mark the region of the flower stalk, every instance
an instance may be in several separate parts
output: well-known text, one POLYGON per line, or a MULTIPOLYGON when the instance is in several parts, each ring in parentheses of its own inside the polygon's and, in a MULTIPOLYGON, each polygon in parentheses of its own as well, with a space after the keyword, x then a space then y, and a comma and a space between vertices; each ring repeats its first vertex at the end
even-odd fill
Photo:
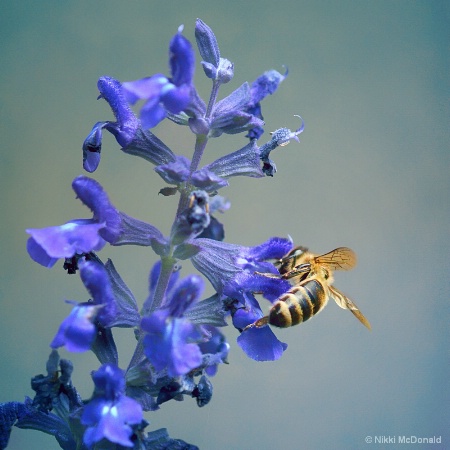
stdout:
POLYGON ((122 82, 108 75, 98 79, 99 98, 108 103, 115 119, 96 122, 82 145, 84 170, 93 174, 101 162, 103 132, 111 133, 124 153, 138 157, 153 165, 156 173, 167 184, 159 193, 180 196, 171 231, 164 233, 154 226, 117 209, 101 185, 86 175, 78 176, 71 184, 77 196, 90 210, 93 217, 72 219, 62 225, 28 230, 27 250, 32 259, 46 268, 54 267, 60 259, 69 274, 79 276, 87 292, 83 302, 67 301, 73 310, 62 322, 50 344, 52 350, 47 365, 47 373, 33 378, 34 400, 0 404, 0 448, 6 448, 12 427, 31 428, 54 435, 62 449, 124 448, 145 449, 197 449, 194 445, 170 438, 166 430, 143 431, 149 424, 142 414, 153 414, 167 401, 193 397, 200 408, 211 402, 213 391, 211 379, 227 360, 230 347, 220 328, 230 323, 237 329, 237 343, 247 356, 258 361, 273 361, 281 357, 287 346, 279 340, 268 326, 259 328, 248 326, 264 316, 257 295, 272 303, 289 289, 289 283, 281 277, 274 263, 293 249, 291 239, 272 237, 254 248, 226 242, 224 225, 217 218, 230 207, 230 201, 218 194, 236 175, 257 178, 275 174, 276 168, 269 155, 276 148, 298 139, 304 125, 293 132, 286 128, 277 129, 268 142, 258 145, 258 140, 264 132, 261 105, 265 97, 274 93, 286 76, 272 70, 264 73, 252 83, 244 82, 225 98, 218 99, 220 86, 233 80, 235 66, 221 55, 216 37, 210 27, 198 18, 195 35, 204 74, 213 81, 207 105, 196 90, 194 83, 195 51, 180 26, 169 44, 169 74, 157 73, 138 80, 122 82), (110 259, 103 263, 100 253, 108 245, 149 247, 158 260, 149 271, 148 296, 140 305, 110 259), (92 373, 93 392, 91 398, 83 401, 71 382, 72 364, 58 356, 60 348, 77 353, 92 351, 99 361, 99 368, 92 373), (176 126, 187 126, 196 137, 191 158, 175 153, 150 130, 167 118, 176 126), (206 147, 223 134, 242 135, 246 133, 238 147, 205 166, 201 165, 206 147), (113 334, 116 327, 133 329, 135 349, 126 371, 117 367, 120 361, 113 334), (179 276, 184 260, 190 260, 198 273, 179 276), (202 298, 206 279, 215 291, 209 298, 202 298), (139 101, 143 103, 138 118, 131 107, 139 101))

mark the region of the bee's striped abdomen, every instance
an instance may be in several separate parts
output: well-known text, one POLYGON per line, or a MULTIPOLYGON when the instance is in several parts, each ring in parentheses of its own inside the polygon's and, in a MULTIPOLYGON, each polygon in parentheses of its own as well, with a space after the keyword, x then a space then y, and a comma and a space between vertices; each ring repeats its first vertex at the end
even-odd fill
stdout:
POLYGON ((268 321, 271 325, 282 328, 293 326, 298 324, 307 320, 320 311, 326 304, 328 296, 323 285, 316 279, 312 279, 300 286, 296 286, 290 289, 287 293, 282 295, 275 303, 270 312, 268 321))

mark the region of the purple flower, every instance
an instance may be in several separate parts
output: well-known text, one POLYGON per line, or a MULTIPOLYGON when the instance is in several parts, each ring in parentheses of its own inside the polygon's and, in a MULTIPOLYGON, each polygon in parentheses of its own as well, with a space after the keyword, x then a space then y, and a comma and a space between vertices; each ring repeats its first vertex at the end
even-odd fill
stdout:
POLYGON ((203 281, 199 276, 191 275, 177 283, 167 295, 163 308, 142 319, 141 328, 146 334, 144 341, 145 354, 157 372, 167 368, 168 375, 173 377, 185 374, 201 365, 202 361, 202 353, 197 343, 203 340, 203 336, 198 327, 182 315, 197 302, 203 288, 203 281))
POLYGON ((125 153, 140 157, 156 165, 166 164, 175 160, 175 156, 171 150, 151 132, 142 130, 140 122, 136 117, 131 109, 127 100, 125 97, 122 84, 117 80, 111 77, 105 76, 99 78, 97 85, 100 92, 99 98, 103 98, 108 102, 116 118, 115 122, 109 121, 97 122, 85 140, 82 147, 83 151, 83 166, 86 171, 90 172, 94 172, 97 168, 100 162, 100 155, 102 146, 103 128, 115 136, 116 140, 122 148, 125 153))
POLYGON ((143 419, 143 414, 141 405, 133 399, 125 396, 125 381, 123 371, 114 365, 110 364, 104 364, 98 371, 94 372, 92 376, 95 384, 95 389, 93 397, 90 401, 84 408, 81 418, 81 423, 87 426, 83 439, 85 445, 90 448, 103 439, 106 439, 112 443, 127 447, 133 447, 134 445, 130 438, 134 432, 130 425, 137 425, 141 423, 143 419))
MULTIPOLYGON (((282 81, 289 75, 287 69, 284 75, 281 75, 277 70, 271 70, 265 72, 253 82, 250 89, 250 93, 252 101, 249 105, 247 112, 252 114, 259 119, 263 120, 260 103, 266 96, 274 93, 282 81)), ((246 136, 252 139, 258 139, 265 132, 261 126, 253 127, 246 136)))
POLYGON ((99 98, 104 98, 110 105, 116 118, 116 122, 106 121, 96 123, 83 143, 83 166, 86 171, 93 172, 97 169, 100 161, 100 156, 102 144, 102 130, 106 129, 115 136, 117 141, 122 147, 126 147, 133 139, 140 125, 138 120, 129 106, 124 96, 120 82, 110 77, 101 77, 98 81, 97 85, 100 92, 99 98))
POLYGON ((191 98, 191 88, 194 71, 194 54, 190 42, 181 35, 182 27, 180 27, 178 32, 172 39, 170 45, 170 66, 172 78, 168 78, 162 74, 158 74, 145 78, 130 82, 123 82, 124 93, 128 101, 133 104, 142 99, 146 101, 141 110, 141 121, 144 129, 151 128, 155 126, 166 117, 167 111, 173 114, 177 114, 184 110, 190 102, 191 98))
MULTIPOLYGON (((218 293, 227 297, 226 306, 233 316, 233 325, 240 331, 264 315, 253 293, 260 293, 272 302, 291 287, 286 280, 259 275, 259 273, 266 273, 279 274, 275 266, 267 260, 279 259, 286 255, 292 248, 292 240, 279 238, 272 238, 255 247, 244 247, 206 239, 198 238, 194 241, 200 248, 200 252, 193 256, 192 261, 195 267, 208 278, 218 293)), ((250 328, 239 336, 238 343, 248 356, 258 361, 278 359, 287 346, 279 341, 270 328, 266 327, 264 332, 254 332, 250 328)))
MULTIPOLYGON (((258 361, 267 361, 279 359, 287 346, 284 342, 279 341, 273 332, 269 327, 257 328, 249 328, 243 332, 242 331, 246 326, 254 322, 264 316, 258 302, 253 294, 256 285, 254 277, 243 274, 237 276, 229 283, 224 287, 224 292, 229 298, 229 308, 231 312, 233 325, 241 332, 237 339, 237 343, 246 354, 251 358, 258 361)), ((289 288, 289 284, 281 283, 277 288, 280 292, 289 288)), ((262 279, 266 277, 258 276, 262 279)))
POLYGON ((264 290, 265 294, 272 298, 276 292, 284 293, 288 284, 285 280, 258 276, 253 272, 267 272, 278 274, 275 266, 265 260, 274 259, 279 259, 286 255, 292 248, 292 242, 288 239, 274 237, 256 247, 246 247, 204 238, 198 238, 192 241, 201 250, 192 257, 192 263, 199 271, 205 275, 219 294, 223 292, 224 286, 245 270, 248 275, 247 284, 252 282, 252 288, 256 291, 264 290))
POLYGON ((222 133, 231 134, 237 134, 255 127, 256 126, 263 126, 264 122, 253 114, 248 112, 248 108, 252 105, 250 86, 246 82, 226 97, 215 104, 212 110, 210 122, 210 128, 209 137, 219 137, 222 133))
POLYGON ((49 346, 55 349, 65 345, 66 350, 70 352, 84 352, 90 349, 95 337, 97 331, 96 327, 93 323, 95 319, 99 309, 101 309, 101 305, 94 305, 87 303, 76 304, 75 302, 67 302, 75 305, 70 314, 61 324, 57 333, 49 346))
POLYGON ((62 323, 50 346, 54 348, 65 346, 68 351, 75 352, 83 352, 89 350, 97 334, 97 323, 103 327, 109 327, 121 321, 117 313, 117 307, 115 298, 110 279, 106 270, 100 263, 92 261, 79 261, 80 276, 86 288, 92 296, 92 301, 78 304, 74 302, 68 302, 76 305, 68 317, 62 323))
POLYGON ((108 242, 113 243, 120 235, 120 214, 110 202, 106 193, 98 182, 85 176, 80 176, 74 179, 72 186, 78 197, 93 213, 93 219, 75 219, 63 225, 39 229, 26 229, 27 233, 31 235, 27 243, 27 249, 30 256, 33 260, 46 267, 51 268, 59 258, 70 258, 76 254, 83 254, 99 250, 108 242))

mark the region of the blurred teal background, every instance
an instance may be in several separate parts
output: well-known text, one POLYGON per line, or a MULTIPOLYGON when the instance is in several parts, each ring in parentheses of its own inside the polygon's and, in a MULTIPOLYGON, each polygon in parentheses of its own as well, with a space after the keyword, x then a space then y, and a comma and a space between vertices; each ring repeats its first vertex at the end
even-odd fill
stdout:
MULTIPOLYGON (((96 81, 101 74, 131 80, 167 70, 168 42, 181 23, 185 24, 184 35, 193 41, 195 19, 200 16, 217 34, 222 55, 235 63, 235 76, 222 95, 271 68, 282 71, 285 64, 291 72, 276 95, 263 101, 266 132, 284 126, 294 129, 300 124, 293 114, 301 114, 306 125, 300 144, 293 143, 272 153, 279 171, 273 179, 231 179, 231 186, 221 192, 231 200, 232 208, 222 217, 228 242, 254 246, 273 235, 291 235, 295 242, 321 254, 339 246, 350 246, 360 257, 356 270, 336 275, 336 286, 353 299, 373 325, 370 333, 351 315, 331 303, 318 317, 298 327, 274 332, 290 346, 280 361, 260 364, 246 358, 234 342, 238 334, 231 326, 224 329, 232 347, 229 366, 222 366, 214 380, 213 402, 200 410, 192 399, 164 404, 159 412, 147 414, 151 429, 167 427, 171 436, 210 449, 366 449, 365 436, 441 436, 442 443, 428 448, 450 448, 449 329, 450 182, 449 131, 449 3, 445 1, 184 1, 99 1, 67 2, 3 1, 0 22, 0 85, 1 179, 0 401, 19 400, 31 394, 30 376, 44 372, 51 339, 70 308, 63 299, 85 301, 88 297, 78 277, 69 277, 57 267, 48 271, 27 258, 25 228, 57 225, 73 218, 91 216, 70 188, 72 179, 83 172, 81 144, 95 122, 113 118, 105 101, 97 101, 96 81)), ((103 185, 116 207, 169 232, 177 200, 156 195, 163 183, 150 164, 122 153, 110 135, 105 137, 101 166, 93 176, 103 185)), ((145 298, 147 274, 156 257, 148 248, 108 248, 99 256, 110 257, 140 302, 145 298)), ((75 362, 74 382, 85 398, 93 392, 89 372, 99 367, 93 355, 69 355, 63 350, 61 354, 75 362)), ((14 429, 9 449, 58 449, 55 439, 36 432, 14 429)), ((154 132, 177 153, 192 154, 193 135, 164 122, 154 132)), ((243 135, 211 140, 205 162, 243 146, 243 135)), ((121 364, 125 369, 134 344, 131 330, 118 330, 121 364)), ((209 94, 210 84, 197 63, 196 86, 204 98, 209 94)), ((186 264, 183 275, 192 269, 186 264)))

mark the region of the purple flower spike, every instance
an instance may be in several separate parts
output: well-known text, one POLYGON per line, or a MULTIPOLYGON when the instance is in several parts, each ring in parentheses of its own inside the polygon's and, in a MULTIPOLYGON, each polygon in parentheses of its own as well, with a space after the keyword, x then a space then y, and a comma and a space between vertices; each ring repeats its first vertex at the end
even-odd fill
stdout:
POLYGON ((105 244, 105 240, 112 243, 119 237, 121 220, 118 212, 110 202, 106 193, 98 182, 87 177, 80 176, 73 181, 72 186, 78 197, 84 204, 90 208, 94 215, 93 219, 75 219, 63 225, 39 229, 26 229, 27 233, 31 235, 27 243, 27 251, 33 260, 46 267, 51 268, 59 258, 70 258, 76 254, 88 253, 92 251, 99 251, 105 244))
POLYGON ((143 419, 143 413, 141 405, 136 401, 129 397, 125 396, 125 383, 123 371, 114 365, 110 364, 104 364, 98 371, 93 374, 93 378, 95 385, 95 390, 93 398, 84 408, 81 418, 81 423, 87 426, 83 439, 85 445, 90 448, 96 443, 105 438, 112 443, 127 447, 133 447, 134 445, 130 438, 133 433, 133 428, 129 425, 139 425, 143 419))
POLYGON ((154 127, 166 117, 167 112, 177 114, 184 110, 189 104, 191 100, 192 82, 195 62, 193 50, 189 41, 181 35, 182 28, 180 27, 179 31, 172 39, 170 45, 170 67, 172 76, 170 79, 161 74, 158 74, 134 81, 123 83, 124 93, 128 101, 132 104, 136 103, 140 99, 146 101, 141 110, 141 117, 142 127, 146 129, 154 127))

